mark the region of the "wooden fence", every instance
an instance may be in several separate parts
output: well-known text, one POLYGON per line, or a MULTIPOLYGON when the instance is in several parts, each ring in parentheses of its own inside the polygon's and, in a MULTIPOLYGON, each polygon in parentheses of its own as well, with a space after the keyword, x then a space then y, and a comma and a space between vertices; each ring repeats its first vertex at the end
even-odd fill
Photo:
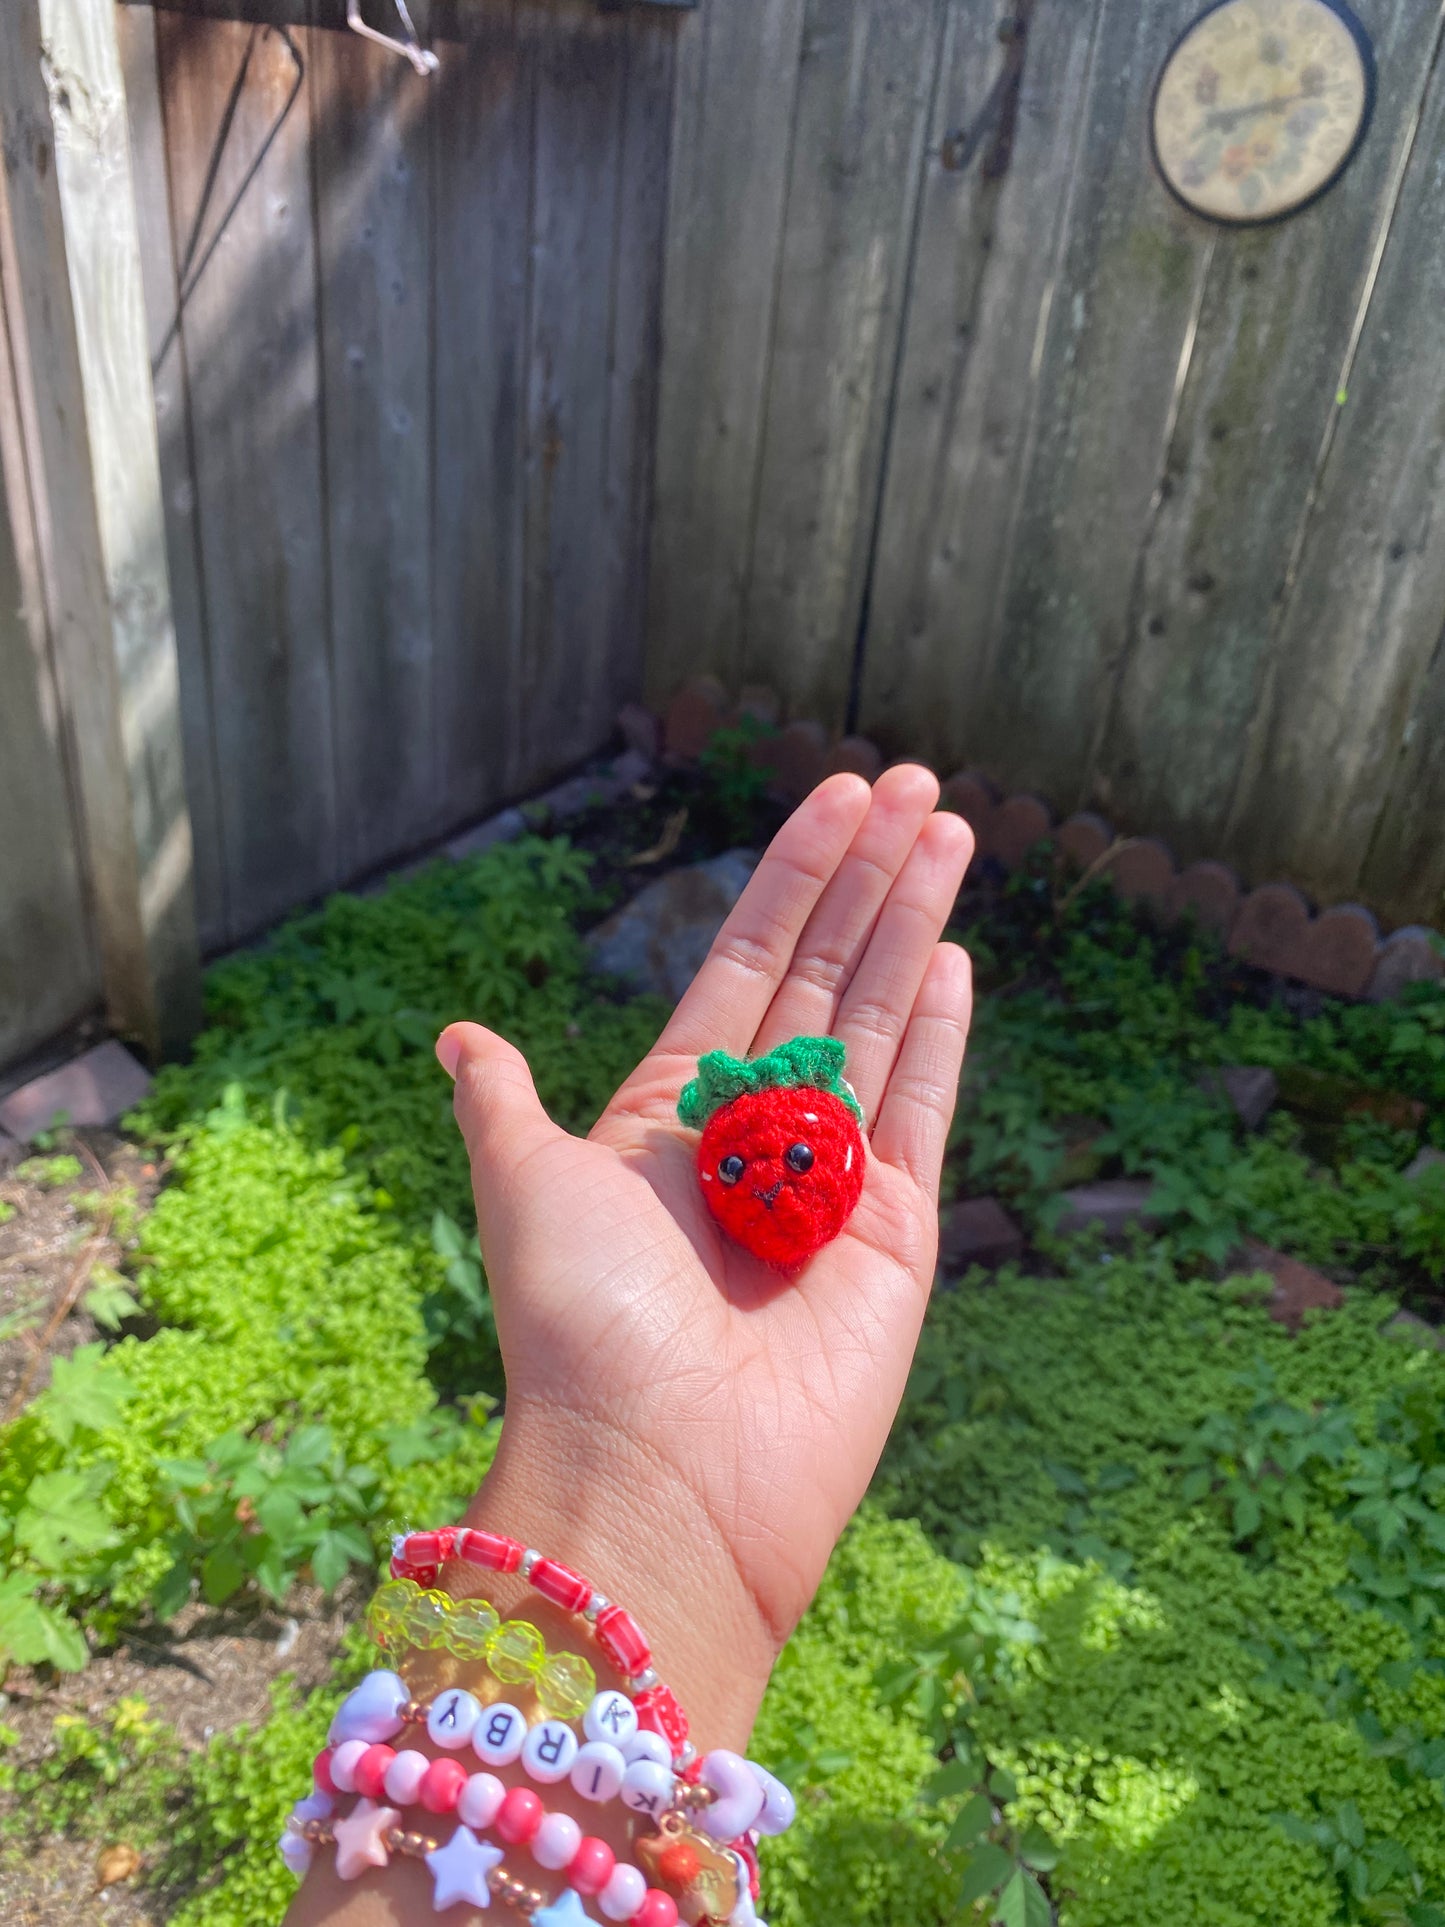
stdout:
MULTIPOLYGON (((1186 215, 1155 176, 1145 130, 1154 77, 1199 0, 725 0, 601 9, 591 0, 434 0, 411 7, 440 64, 432 79, 344 30, 344 0, 124 0, 111 33, 124 84, 126 179, 154 409, 169 589, 148 579, 152 688, 176 684, 199 940, 212 951, 543 781, 602 742, 617 702, 700 670, 780 687, 790 711, 1108 816, 1328 899, 1360 895, 1393 920, 1437 919, 1444 885, 1445 534, 1434 508, 1445 473, 1445 97, 1441 0, 1357 0, 1380 71, 1374 121, 1347 174, 1315 205, 1273 229, 1231 233, 1186 215)), ((25 574, 26 516, 43 534, 54 477, 32 459, 38 431, 0 398, 15 557, 0 549, 0 807, 37 829, 20 849, 0 825, 0 1063, 92 999, 118 946, 155 980, 186 938, 115 930, 97 825, 128 820, 141 880, 181 834, 136 774, 167 767, 160 750, 122 756, 143 707, 119 617, 93 659, 121 664, 109 790, 96 783, 59 565, 25 574)), ((18 17, 106 19, 105 0, 14 0, 18 17)), ((8 196, 54 193, 4 127, 8 196)), ((105 278, 70 260, 81 356, 105 278)), ((50 109, 61 131, 82 99, 50 49, 50 109)), ((96 565, 115 611, 129 606, 101 516, 96 565)), ((69 152, 61 184, 84 219, 85 153, 69 152)))

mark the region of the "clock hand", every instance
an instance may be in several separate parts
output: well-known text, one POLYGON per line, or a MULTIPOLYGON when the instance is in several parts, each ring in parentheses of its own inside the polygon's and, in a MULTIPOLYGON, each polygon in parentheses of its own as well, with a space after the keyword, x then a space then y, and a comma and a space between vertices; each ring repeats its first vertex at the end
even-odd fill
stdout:
POLYGON ((1247 119, 1271 112, 1278 113, 1302 100, 1319 98, 1324 89, 1314 92, 1299 91, 1292 95, 1272 97, 1266 100, 1234 108, 1215 110, 1205 118, 1204 128, 1228 131, 1247 119))

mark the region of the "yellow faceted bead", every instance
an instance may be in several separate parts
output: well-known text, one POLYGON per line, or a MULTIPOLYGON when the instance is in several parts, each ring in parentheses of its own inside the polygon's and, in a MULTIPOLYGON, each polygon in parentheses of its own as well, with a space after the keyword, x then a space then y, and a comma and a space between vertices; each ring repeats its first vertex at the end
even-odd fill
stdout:
POLYGON ((480 1662, 486 1659, 491 1638, 499 1629, 499 1617, 495 1609, 485 1600, 472 1598, 455 1601, 444 1630, 443 1643, 447 1651, 462 1660, 480 1662))
POLYGON ((495 1676, 504 1683, 521 1683, 535 1678, 546 1659, 545 1643, 539 1631, 528 1622, 510 1621, 501 1624, 487 1642, 487 1662, 495 1676))
POLYGON ((448 1613, 451 1602, 448 1595, 436 1590, 418 1591, 397 1620, 397 1631, 414 1648, 423 1649, 441 1646, 444 1642, 448 1613))
POLYGON ((565 1720, 580 1718, 596 1694, 597 1684, 594 1669, 583 1656, 562 1651, 547 1659, 538 1676, 536 1691, 539 1708, 546 1718, 565 1720))
POLYGON ((406 1580, 389 1580, 377 1589, 367 1607, 367 1626, 372 1637, 380 1644, 397 1625, 402 1614, 420 1590, 414 1582, 406 1580))

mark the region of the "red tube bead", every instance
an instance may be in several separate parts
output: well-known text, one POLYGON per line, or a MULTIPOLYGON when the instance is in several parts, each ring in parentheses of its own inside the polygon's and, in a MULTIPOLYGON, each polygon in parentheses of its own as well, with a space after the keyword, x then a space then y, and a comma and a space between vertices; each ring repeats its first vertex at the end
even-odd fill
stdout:
POLYGON ((660 1684, 637 1694, 634 1703, 641 1729, 659 1733, 677 1754, 685 1746, 689 1733, 689 1723, 675 1696, 667 1686, 660 1684))
POLYGON ((412 1566, 438 1566, 443 1556, 439 1543, 440 1535, 434 1531, 422 1531, 406 1535, 402 1542, 401 1555, 412 1566))
POLYGON ((542 1558, 534 1564, 530 1577, 531 1584, 536 1591, 568 1612, 580 1613, 593 1593, 590 1583, 565 1565, 549 1558, 542 1558))
POLYGON ((439 1814, 449 1813, 456 1808, 468 1776, 466 1768, 455 1758, 447 1757, 433 1760, 423 1777, 418 1790, 418 1800, 428 1811, 439 1814))
POLYGON ((357 1762, 353 1772, 355 1792, 375 1800, 381 1798, 384 1790, 385 1773, 397 1755, 395 1749, 384 1743, 371 1744, 357 1762))
POLYGON ((616 1865, 616 1858, 611 1848, 601 1839, 589 1836, 583 1838, 566 1870, 567 1881, 580 1894, 585 1896, 598 1894, 607 1883, 616 1865))
POLYGON ((659 1889, 649 1888, 641 1906, 631 1919, 627 1927, 675 1927, 679 1917, 677 1905, 670 1895, 659 1889))
POLYGON ((434 1584, 437 1577, 437 1566, 418 1566, 395 1554, 390 1561, 389 1571, 392 1578, 410 1580, 424 1588, 429 1588, 434 1584))
POLYGON ((508 1573, 517 1570, 525 1549, 520 1542, 503 1536, 467 1528, 459 1534, 455 1549, 458 1556, 467 1562, 487 1569, 508 1573))
POLYGON ((651 1653, 645 1637, 635 1619, 620 1606, 611 1606, 599 1615, 596 1624, 598 1642, 607 1656, 624 1676, 634 1676, 646 1670, 651 1664, 651 1653))
POLYGON ((528 1787, 514 1786, 508 1789, 493 1825, 493 1831, 508 1845, 524 1845, 535 1836, 545 1816, 545 1808, 539 1795, 528 1787))
POLYGON ((331 1747, 325 1747, 317 1754, 313 1762, 313 1781, 319 1791, 329 1794, 335 1794, 337 1790, 331 1775, 331 1747))

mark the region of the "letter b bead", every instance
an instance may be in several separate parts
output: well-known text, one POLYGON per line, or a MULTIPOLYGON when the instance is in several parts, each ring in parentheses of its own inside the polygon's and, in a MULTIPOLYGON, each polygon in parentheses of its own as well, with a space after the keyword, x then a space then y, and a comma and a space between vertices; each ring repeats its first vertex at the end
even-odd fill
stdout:
POLYGON ((512 1764, 520 1755, 527 1732, 526 1718, 519 1708, 504 1702, 496 1702, 484 1709, 471 1735, 473 1751, 485 1766, 494 1767, 512 1764))

